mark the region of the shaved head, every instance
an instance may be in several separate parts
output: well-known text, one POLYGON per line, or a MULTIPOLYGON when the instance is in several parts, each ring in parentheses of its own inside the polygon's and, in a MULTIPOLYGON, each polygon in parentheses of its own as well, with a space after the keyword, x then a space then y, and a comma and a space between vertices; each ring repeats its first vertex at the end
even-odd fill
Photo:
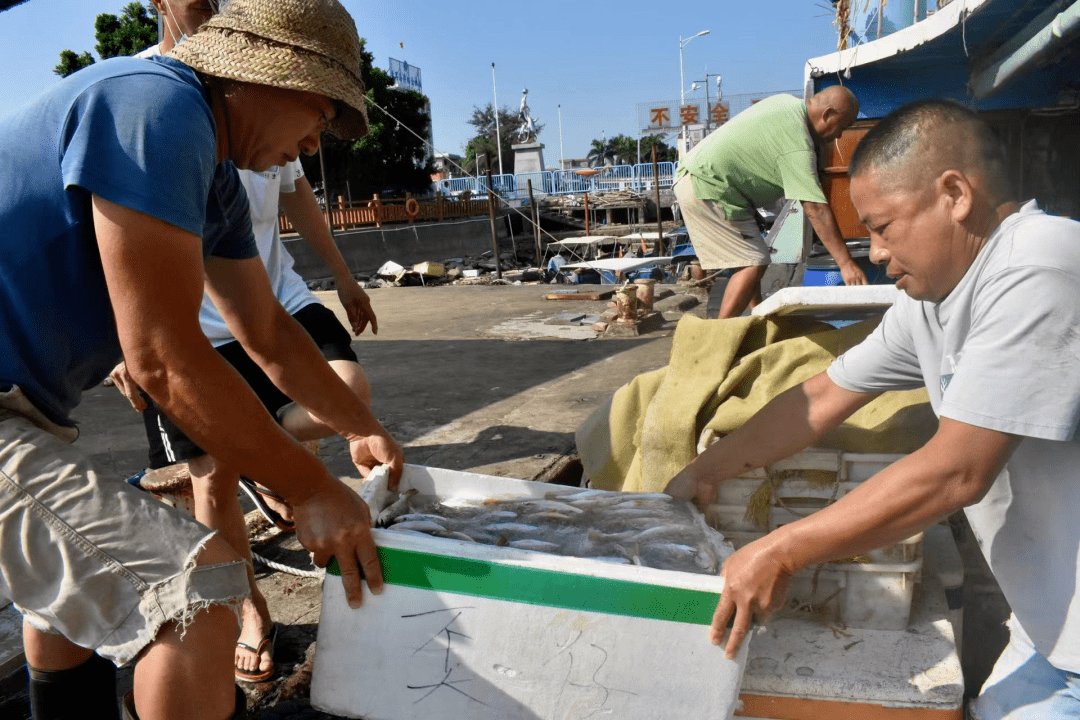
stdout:
POLYGON ((808 123, 818 141, 830 142, 839 137, 841 133, 856 120, 860 105, 854 94, 845 87, 837 85, 826 87, 808 99, 806 105, 808 123))
POLYGON ((956 169, 977 182, 994 204, 1012 200, 1004 148, 990 127, 972 110, 952 100, 933 99, 913 102, 899 108, 877 123, 858 144, 849 164, 848 175, 853 178, 870 171, 886 171, 892 183, 909 190, 927 187, 946 170, 956 169))
POLYGON ((859 107, 858 100, 852 91, 842 85, 834 85, 823 89, 811 97, 807 106, 812 109, 819 107, 830 107, 844 115, 848 115, 853 122, 858 113, 859 107))

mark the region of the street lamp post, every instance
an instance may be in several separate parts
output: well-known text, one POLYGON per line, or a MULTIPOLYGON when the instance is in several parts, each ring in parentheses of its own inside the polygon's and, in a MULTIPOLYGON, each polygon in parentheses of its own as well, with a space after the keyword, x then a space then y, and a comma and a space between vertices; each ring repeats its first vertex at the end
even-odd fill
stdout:
POLYGON ((499 174, 503 176, 503 166, 501 148, 501 135, 499 119, 499 110, 497 102, 497 93, 495 77, 495 62, 491 63, 492 72, 494 107, 494 113, 497 135, 497 144, 499 168, 499 174))
POLYGON ((561 103, 558 106, 559 131, 560 153, 560 170, 565 170, 564 163, 563 138, 563 134, 561 112, 561 103))
MULTIPOLYGON (((717 77, 717 102, 719 103, 722 99, 722 95, 721 86, 722 78, 720 74, 705 73, 705 80, 703 81, 705 92, 706 111, 705 120, 705 129, 704 136, 708 136, 710 129, 710 119, 711 113, 710 109, 708 81, 710 77, 717 77)), ((692 84, 692 90, 697 90, 697 83, 695 80, 692 84)))
MULTIPOLYGON (((679 39, 680 80, 680 115, 681 117, 682 107, 685 103, 685 85, 683 63, 683 47, 695 38, 709 34, 710 30, 704 30, 684 40, 680 34, 679 39)), ((685 128, 685 124, 681 122, 680 116, 681 134, 681 151, 685 153, 685 143, 686 137, 685 128)))

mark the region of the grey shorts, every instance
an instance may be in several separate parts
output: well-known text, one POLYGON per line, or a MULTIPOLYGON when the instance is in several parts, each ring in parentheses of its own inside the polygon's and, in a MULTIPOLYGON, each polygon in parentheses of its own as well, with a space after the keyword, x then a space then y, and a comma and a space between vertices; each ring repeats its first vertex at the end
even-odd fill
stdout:
POLYGON ((211 604, 234 603, 250 592, 244 562, 195 566, 196 557, 213 532, 193 519, 117 479, 105 480, 96 474, 84 454, 24 416, 11 411, 14 389, 0 393, 0 596, 8 596, 36 630, 61 634, 80 647, 90 648, 120 666, 134 659, 154 638, 162 625, 173 620, 186 626, 195 612, 211 604))

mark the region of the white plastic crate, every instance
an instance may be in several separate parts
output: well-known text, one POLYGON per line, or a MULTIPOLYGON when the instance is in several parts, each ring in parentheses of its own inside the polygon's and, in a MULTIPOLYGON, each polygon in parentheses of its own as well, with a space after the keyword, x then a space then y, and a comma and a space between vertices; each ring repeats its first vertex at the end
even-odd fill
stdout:
MULTIPOLYGON (((315 707, 332 714, 376 720, 497 720, 520 718, 649 717, 654 719, 729 718, 734 711, 749 642, 744 644, 737 661, 726 661, 723 650, 708 643, 708 626, 723 584, 722 578, 561 556, 387 530, 373 530, 386 582, 382 595, 366 595, 362 609, 352 610, 347 606, 339 577, 327 573, 310 696, 315 707)), ((537 497, 578 491, 569 487, 406 465, 400 489, 459 499, 537 497)), ((367 482, 361 493, 376 515, 389 500, 384 477, 367 482)))
MULTIPOLYGON (((919 533, 911 538, 870 552, 854 561, 829 563, 805 569, 794 577, 789 596, 793 605, 826 620, 861 629, 902 630, 908 626, 914 587, 921 579, 923 556, 923 534, 919 533)), ((804 517, 838 499, 864 481, 903 456, 899 454, 866 454, 824 450, 806 450, 778 463, 770 469, 781 478, 767 511, 767 527, 763 529, 745 516, 751 498, 768 476, 763 468, 720 483, 717 487, 717 499, 705 510, 706 520, 738 548, 764 536, 767 532, 804 517)))

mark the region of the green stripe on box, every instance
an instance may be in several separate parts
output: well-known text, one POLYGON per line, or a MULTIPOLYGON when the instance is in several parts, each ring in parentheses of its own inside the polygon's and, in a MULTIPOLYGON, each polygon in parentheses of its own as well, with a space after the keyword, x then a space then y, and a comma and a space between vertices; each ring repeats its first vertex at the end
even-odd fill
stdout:
MULTIPOLYGON (((574 574, 393 548, 378 547, 384 583, 529 604, 702 625, 710 625, 720 595, 716 593, 574 574)), ((326 570, 330 574, 341 575, 337 563, 334 559, 326 570)))

